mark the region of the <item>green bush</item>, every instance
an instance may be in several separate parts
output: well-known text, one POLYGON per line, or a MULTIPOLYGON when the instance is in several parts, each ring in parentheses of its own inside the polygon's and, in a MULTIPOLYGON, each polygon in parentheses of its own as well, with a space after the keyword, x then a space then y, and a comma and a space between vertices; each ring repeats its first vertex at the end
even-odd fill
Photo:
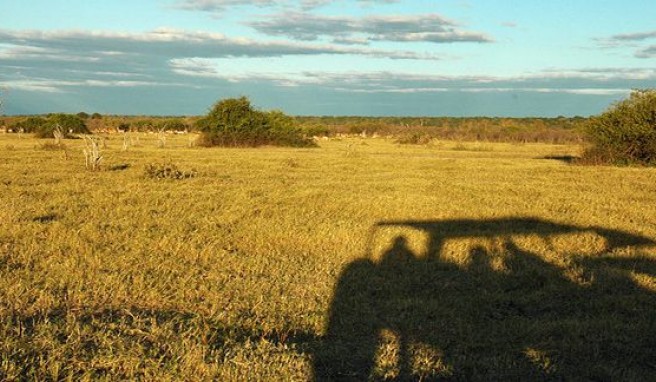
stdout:
POLYGON ((629 98, 614 105, 599 116, 591 118, 587 126, 587 131, 590 137, 592 145, 583 155, 582 162, 597 164, 631 164, 656 165, 656 89, 650 90, 639 90, 633 91, 629 98))
POLYGON ((28 117, 27 119, 17 122, 10 127, 15 132, 34 133, 40 130, 48 121, 44 118, 40 117, 28 117))
POLYGON ((236 147, 241 146, 254 147, 264 145, 293 146, 313 146, 314 142, 305 136, 301 130, 295 126, 294 119, 279 111, 264 112, 257 110, 252 107, 248 98, 243 97, 239 98, 225 99, 216 103, 207 116, 198 121, 195 126, 202 134, 198 141, 199 146, 229 146, 236 147))
POLYGON ((53 138, 53 132, 58 125, 68 138, 73 134, 90 134, 90 133, 83 119, 76 115, 68 114, 63 114, 53 114, 49 116, 47 120, 38 127, 34 132, 37 138, 53 138))

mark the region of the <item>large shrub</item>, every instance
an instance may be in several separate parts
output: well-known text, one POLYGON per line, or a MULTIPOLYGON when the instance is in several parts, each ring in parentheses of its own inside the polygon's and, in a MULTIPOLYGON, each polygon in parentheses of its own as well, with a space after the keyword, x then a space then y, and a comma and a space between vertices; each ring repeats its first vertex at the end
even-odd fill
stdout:
POLYGON ((36 116, 33 116, 17 122, 11 126, 12 130, 15 132, 34 133, 38 131, 46 124, 47 124, 47 120, 44 118, 36 116))
POLYGON ((650 90, 637 90, 632 92, 629 98, 614 105, 602 114, 591 118, 587 126, 587 131, 591 139, 592 145, 584 154, 583 160, 589 163, 632 164, 656 165, 656 89, 650 90))
POLYGON ((66 136, 70 136, 70 134, 89 134, 90 132, 83 119, 76 115, 68 114, 58 114, 51 114, 34 132, 36 137, 41 138, 52 138, 54 129, 55 130, 58 126, 66 136))
POLYGON ((278 111, 263 112, 253 108, 248 98, 242 97, 222 100, 216 103, 207 115, 196 123, 196 128, 202 132, 198 144, 206 146, 248 146, 252 147, 264 145, 295 146, 313 146, 313 141, 307 138, 300 129, 295 126, 294 119, 278 111))

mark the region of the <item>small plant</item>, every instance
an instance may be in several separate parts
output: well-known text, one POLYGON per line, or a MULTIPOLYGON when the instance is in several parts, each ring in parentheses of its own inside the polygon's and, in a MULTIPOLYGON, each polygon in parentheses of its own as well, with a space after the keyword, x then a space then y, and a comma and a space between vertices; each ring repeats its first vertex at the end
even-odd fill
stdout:
POLYGON ((129 148, 131 144, 131 138, 127 132, 123 134, 123 142, 122 151, 128 151, 129 148))
POLYGON ((99 170, 103 158, 101 152, 99 145, 99 139, 95 137, 86 136, 84 137, 85 145, 85 149, 83 150, 85 157, 85 164, 86 168, 90 170, 95 171, 99 170))
POLYGON ((165 147, 166 143, 166 136, 165 131, 164 129, 160 129, 159 131, 158 129, 157 140, 157 147, 161 148, 165 147))
POLYGON ((144 171, 146 177, 153 179, 178 179, 176 180, 191 178, 197 176, 197 171, 194 169, 187 171, 180 170, 177 165, 176 165, 170 161, 163 163, 151 163, 146 165, 144 171))
POLYGON ((426 145, 431 143, 432 139, 429 135, 417 133, 406 135, 401 137, 397 139, 396 143, 401 144, 426 145))
POLYGON ((49 142, 47 142, 37 146, 40 150, 47 151, 55 151, 64 150, 64 152, 66 148, 65 146, 66 145, 49 142))
POLYGON ((490 152, 494 150, 495 149, 491 146, 477 143, 472 145, 466 145, 463 143, 459 142, 451 148, 451 150, 455 151, 459 151, 482 152, 490 152))
POLYGON ((297 158, 287 158, 284 162, 288 167, 292 168, 296 168, 300 167, 300 164, 297 158))
POLYGON ((130 169, 130 164, 126 163, 121 163, 119 164, 115 164, 108 167, 108 170, 111 171, 120 171, 127 170, 129 167, 130 169))

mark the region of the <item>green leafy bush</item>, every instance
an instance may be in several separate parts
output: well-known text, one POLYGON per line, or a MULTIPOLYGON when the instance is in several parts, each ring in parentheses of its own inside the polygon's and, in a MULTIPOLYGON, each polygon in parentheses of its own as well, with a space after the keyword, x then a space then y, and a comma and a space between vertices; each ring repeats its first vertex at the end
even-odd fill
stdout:
POLYGON ((34 133, 42 128, 48 122, 45 118, 33 116, 21 121, 17 122, 11 126, 12 130, 16 132, 34 133))
POLYGON ((239 98, 225 99, 216 103, 208 115, 197 122, 195 127, 203 133, 198 141, 199 146, 229 146, 236 147, 241 146, 254 147, 264 145, 293 146, 313 146, 314 142, 305 136, 301 130, 295 126, 294 119, 279 111, 263 112, 253 108, 248 98, 243 97, 239 98))
POLYGON ((629 98, 614 105, 599 116, 591 118, 587 126, 587 131, 593 144, 584 154, 582 159, 583 163, 602 164, 633 164, 656 165, 656 89, 650 90, 639 90, 633 91, 629 98))
POLYGON ((68 114, 63 114, 52 114, 32 132, 34 133, 37 138, 53 138, 53 133, 58 126, 66 137, 70 137, 70 134, 91 134, 83 119, 76 115, 68 114))

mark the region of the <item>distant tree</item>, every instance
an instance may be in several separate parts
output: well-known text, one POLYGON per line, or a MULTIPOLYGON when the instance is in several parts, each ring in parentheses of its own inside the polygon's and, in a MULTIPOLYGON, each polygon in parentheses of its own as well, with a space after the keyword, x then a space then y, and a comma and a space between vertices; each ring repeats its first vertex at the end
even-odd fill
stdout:
POLYGON ((84 112, 80 112, 76 114, 78 117, 84 120, 88 119, 91 116, 88 113, 84 112))
POLYGON ((91 115, 91 119, 102 119, 102 115, 96 112, 95 112, 91 115))
POLYGON ((591 118, 587 125, 587 132, 593 145, 584 154, 582 161, 592 163, 656 165, 656 89, 636 90, 632 92, 629 98, 615 104, 602 114, 591 118))
POLYGON ((206 146, 249 146, 253 147, 264 145, 295 146, 314 146, 313 141, 305 136, 301 130, 297 128, 294 119, 279 111, 263 112, 253 108, 248 98, 243 97, 222 100, 216 103, 207 116, 196 122, 196 128, 203 133, 198 144, 206 146))

